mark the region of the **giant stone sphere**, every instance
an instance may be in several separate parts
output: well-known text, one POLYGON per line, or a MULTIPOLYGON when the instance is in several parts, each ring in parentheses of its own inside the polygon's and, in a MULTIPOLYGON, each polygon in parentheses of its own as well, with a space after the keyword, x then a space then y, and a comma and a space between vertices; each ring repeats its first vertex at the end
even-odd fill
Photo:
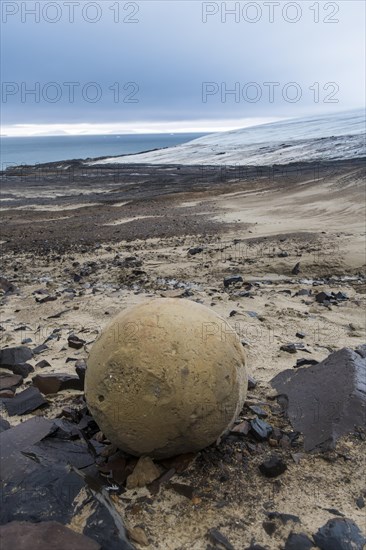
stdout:
POLYGON ((215 442, 226 429, 231 427, 242 408, 246 397, 247 381, 244 351, 237 335, 224 319, 206 307, 188 300, 166 298, 152 300, 120 313, 103 332, 91 349, 85 381, 86 400, 89 408, 100 428, 110 441, 122 450, 137 456, 146 455, 157 458, 169 457, 182 453, 198 451, 215 442))

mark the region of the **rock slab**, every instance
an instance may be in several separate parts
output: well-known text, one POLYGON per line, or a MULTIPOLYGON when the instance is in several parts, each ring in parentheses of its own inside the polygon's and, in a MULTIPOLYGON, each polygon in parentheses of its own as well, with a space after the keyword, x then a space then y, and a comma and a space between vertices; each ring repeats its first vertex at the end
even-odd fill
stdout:
POLYGON ((54 521, 34 523, 19 521, 14 521, 7 524, 0 526, 0 537, 4 548, 13 548, 17 550, 28 550, 32 548, 39 550, 48 550, 52 547, 52 550, 81 550, 100 550, 101 548, 98 542, 75 532, 58 522, 54 521))
POLYGON ((304 434, 304 447, 306 451, 332 449, 340 436, 354 431, 355 427, 364 425, 366 406, 366 360, 350 348, 343 348, 327 357, 324 361, 310 367, 284 371, 272 379, 271 383, 280 395, 285 395, 287 403, 287 413, 294 429, 304 434))

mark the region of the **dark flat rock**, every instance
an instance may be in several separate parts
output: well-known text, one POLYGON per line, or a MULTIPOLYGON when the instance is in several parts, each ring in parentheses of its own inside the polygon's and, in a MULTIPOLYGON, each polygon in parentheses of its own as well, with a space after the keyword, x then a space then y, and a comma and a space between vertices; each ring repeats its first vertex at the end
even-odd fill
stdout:
POLYGON ((261 441, 267 440, 273 430, 271 426, 266 422, 265 421, 258 418, 254 418, 256 419, 250 421, 251 431, 255 438, 261 441))
POLYGON ((317 293, 315 297, 316 302, 320 303, 329 302, 330 302, 332 298, 332 294, 327 292, 322 291, 318 293, 317 293))
POLYGON ((195 493, 195 489, 193 486, 181 483, 170 483, 167 487, 171 488, 177 493, 189 499, 192 499, 195 493))
POLYGON ((41 344, 32 350, 34 355, 36 355, 40 354, 45 351, 49 349, 49 347, 45 344, 41 344))
POLYGON ((61 391, 69 389, 78 390, 83 390, 83 384, 80 379, 77 375, 70 375, 66 373, 51 373, 49 374, 39 374, 33 377, 33 384, 44 394, 52 394, 61 391))
POLYGON ((244 421, 236 425, 231 429, 231 433, 233 433, 241 435, 247 435, 249 432, 251 427, 249 423, 249 422, 244 420, 244 421))
POLYGON ((277 526, 274 522, 268 521, 263 521, 262 524, 263 528, 268 535, 271 536, 274 534, 277 528, 277 526))
POLYGON ((285 370, 272 379, 271 384, 277 390, 278 394, 286 396, 287 413, 294 429, 304 433, 304 447, 306 451, 317 450, 322 450, 334 448, 335 442, 341 435, 355 431, 355 427, 364 425, 366 398, 366 386, 365 382, 366 368, 366 360, 354 351, 348 348, 343 348, 316 365, 295 370, 285 370))
POLYGON ((297 292, 296 292, 294 296, 309 296, 311 294, 311 290, 305 289, 301 289, 297 292))
POLYGON ((10 429, 11 427, 10 423, 6 420, 4 418, 0 417, 0 433, 1 433, 6 430, 10 429))
MULTIPOLYGON (((10 426, 0 433, 0 445, 1 479, 6 481, 16 474, 17 470, 23 461, 25 460, 23 456, 19 455, 19 452, 44 438, 54 429, 53 422, 41 417, 35 417, 11 428, 10 426)), ((2 423, 10 424, 2 419, 2 423)))
MULTIPOLYGON (((109 497, 97 479, 98 475, 94 456, 89 445, 83 440, 77 442, 65 439, 65 429, 60 436, 58 427, 53 422, 40 417, 36 417, 0 434, 1 472, 3 483, 0 487, 0 496, 2 504, 0 511, 0 525, 8 524, 13 521, 28 521, 34 523, 53 520, 65 524, 70 524, 75 513, 81 513, 82 508, 86 507, 85 525, 83 529, 83 534, 98 542, 101 548, 111 550, 134 550, 126 538, 122 520, 109 497), (86 494, 76 505, 75 500, 82 489, 86 494), (91 510, 89 508, 90 498, 93 502, 91 510)), ((32 543, 26 548, 42 548, 32 543)), ((70 547, 65 544, 61 548, 66 550, 70 547)), ((55 548, 51 543, 46 548, 55 548)))
POLYGON ((75 532, 58 522, 54 521, 34 523, 19 521, 14 521, 7 524, 0 526, 0 537, 4 548, 13 548, 17 550, 28 550, 32 548, 39 550, 67 550, 102 550, 99 543, 85 536, 75 532))
POLYGON ((15 388, 22 384, 23 380, 23 376, 2 372, 0 372, 0 390, 15 390, 15 388))
POLYGON ((335 518, 330 520, 313 535, 314 540, 317 546, 321 550, 363 550, 366 540, 359 528, 352 520, 345 518, 335 518))
POLYGON ((297 353, 298 350, 303 350, 305 346, 301 343, 289 343, 281 346, 280 349, 281 350, 292 354, 297 353))
POLYGON ((30 373, 34 371, 34 367, 28 363, 21 363, 8 368, 15 374, 21 375, 23 378, 27 378, 30 373))
POLYGON ((24 346, 15 346, 17 347, 5 348, 0 350, 0 367, 10 368, 15 365, 19 364, 24 363, 29 360, 32 359, 33 355, 32 351, 28 347, 24 346))
POLYGON ((20 415, 24 414, 29 413, 49 403, 46 401, 40 392, 37 387, 30 387, 10 399, 3 399, 3 402, 9 415, 9 416, 20 415))
POLYGON ((46 360, 44 359, 36 363, 36 368, 45 368, 49 366, 51 366, 51 364, 46 360))
POLYGON ((284 550, 309 550, 314 547, 314 544, 309 537, 303 533, 292 533, 288 537, 285 544, 284 550))
POLYGON ((365 499, 361 496, 356 499, 356 505, 359 509, 363 509, 365 506, 365 499))
POLYGON ((200 253, 203 252, 204 249, 201 247, 193 247, 188 250, 188 255, 195 255, 200 253))

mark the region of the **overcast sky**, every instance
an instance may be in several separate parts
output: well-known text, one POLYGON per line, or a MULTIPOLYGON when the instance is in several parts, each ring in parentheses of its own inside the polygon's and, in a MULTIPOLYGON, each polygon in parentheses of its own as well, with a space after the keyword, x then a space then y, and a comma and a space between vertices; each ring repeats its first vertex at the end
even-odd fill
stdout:
POLYGON ((97 128, 102 131, 212 129, 243 126, 246 119, 269 120, 362 107, 364 98, 365 38, 364 34, 365 2, 346 0, 335 2, 206 2, 183 0, 120 2, 115 0, 66 2, 62 1, 18 2, 2 0, 2 93, 1 104, 3 133, 30 133, 54 130, 74 131, 97 128))

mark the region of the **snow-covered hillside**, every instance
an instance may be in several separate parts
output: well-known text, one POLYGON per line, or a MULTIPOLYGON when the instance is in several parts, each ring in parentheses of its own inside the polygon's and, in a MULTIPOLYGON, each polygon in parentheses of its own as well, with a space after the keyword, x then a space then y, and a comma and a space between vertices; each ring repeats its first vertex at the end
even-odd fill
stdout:
POLYGON ((332 160, 358 158, 366 155, 365 150, 365 110, 354 110, 345 113, 319 116, 300 119, 293 119, 226 132, 211 134, 206 136, 178 146, 141 154, 116 157, 101 160, 91 164, 130 163, 163 164, 182 164, 209 165, 224 164, 261 165, 284 164, 292 162, 314 160, 332 160))

